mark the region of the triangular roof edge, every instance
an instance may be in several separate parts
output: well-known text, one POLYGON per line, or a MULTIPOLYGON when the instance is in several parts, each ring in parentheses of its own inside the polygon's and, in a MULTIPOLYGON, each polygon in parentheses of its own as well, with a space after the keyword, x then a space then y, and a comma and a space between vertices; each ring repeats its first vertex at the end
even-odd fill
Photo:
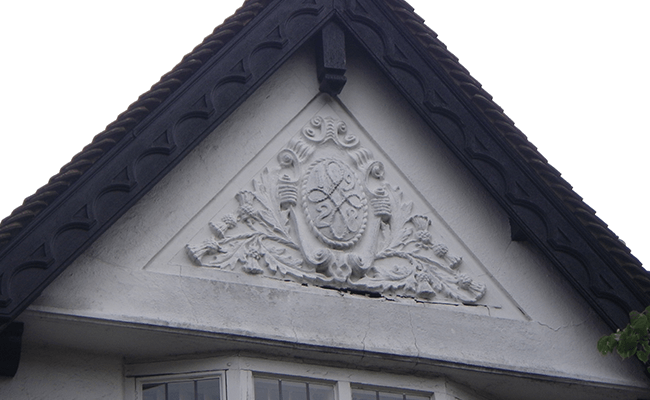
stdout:
POLYGON ((140 122, 149 115, 196 72, 208 60, 220 50, 268 4, 270 0, 246 0, 240 8, 220 25, 186 56, 169 72, 133 103, 100 133, 93 137, 91 143, 86 146, 66 164, 47 183, 25 199, 22 205, 13 210, 11 214, 0 222, 0 252, 5 248, 43 211, 56 201, 73 184, 126 136, 140 122))
POLYGON ((387 2, 397 16, 417 39, 429 50, 430 54, 438 59, 449 75, 472 102, 480 109, 498 131, 548 186, 557 197, 607 252, 613 259, 646 295, 650 297, 650 274, 642 267, 642 263, 634 256, 622 240, 596 215, 596 211, 586 204, 573 188, 528 139, 526 135, 517 128, 515 124, 493 100, 492 96, 482 88, 481 84, 462 66, 458 60, 437 37, 437 34, 424 24, 424 20, 415 13, 413 8, 403 0, 392 0, 387 2))
POLYGON ((334 15, 371 54, 381 68, 423 118, 506 210, 519 237, 536 243, 611 327, 625 324, 628 311, 650 305, 650 277, 630 251, 581 199, 493 101, 407 3, 401 0, 248 0, 171 71, 134 103, 33 195, 0 223, 0 324, 8 323, 27 307, 53 279, 219 123, 297 48, 334 15), (192 83, 209 73, 217 83, 236 80, 242 83, 241 90, 218 104, 212 104, 210 98, 200 105, 187 103, 192 83), (248 56, 228 49, 235 46, 257 48, 265 44, 278 49, 277 59, 269 60, 267 65, 236 64, 248 56), (441 115, 462 114, 467 116, 459 126, 471 140, 451 136, 439 127, 441 115), (294 14, 291 9, 312 15, 316 24, 291 25, 293 30, 280 32, 281 38, 268 36, 272 26, 284 27, 294 14), (425 90, 418 98, 399 74, 428 70, 431 76, 416 76, 425 90), (193 131, 204 132, 198 136, 163 129, 190 114, 193 131), (432 80, 450 89, 444 96, 456 99, 454 106, 435 101, 438 94, 430 92, 432 80), (188 112, 183 115, 161 115, 172 102, 182 103, 188 112), (67 248, 52 249, 52 242, 62 234, 75 234, 67 248), (119 204, 100 209, 97 204, 104 195, 120 195, 119 204), (144 153, 162 155, 164 159, 141 166, 144 153), (72 195, 82 190, 92 191, 92 202, 86 202, 72 195), (25 270, 32 271, 29 279, 12 281, 13 277, 25 270), (476 131, 488 136, 490 143, 476 143, 476 131), (508 171, 509 178, 504 186, 499 171, 508 171), (393 41, 399 42, 402 54, 394 54, 393 41), (370 22, 375 21, 370 29, 362 32, 358 27, 370 22), (479 171, 478 164, 493 166, 479 171))
POLYGON ((390 0, 386 2, 417 40, 425 46, 432 57, 436 58, 451 78, 477 108, 481 110, 485 116, 502 136, 521 156, 581 224, 599 243, 622 269, 646 295, 650 297, 650 274, 642 267, 642 263, 632 253, 622 240, 596 215, 596 211, 584 202, 571 186, 528 139, 526 135, 517 128, 515 124, 493 100, 492 96, 482 88, 481 84, 461 65, 459 61, 438 38, 436 33, 424 24, 424 20, 416 14, 414 9, 405 0, 390 0))

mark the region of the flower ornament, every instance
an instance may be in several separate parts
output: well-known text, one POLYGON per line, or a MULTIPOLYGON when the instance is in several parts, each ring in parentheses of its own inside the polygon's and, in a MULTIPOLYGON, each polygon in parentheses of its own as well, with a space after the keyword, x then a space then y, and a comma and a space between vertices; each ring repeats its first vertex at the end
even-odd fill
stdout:
POLYGON ((250 249, 246 255, 248 256, 246 257, 252 258, 259 261, 263 256, 262 252, 261 254, 257 249, 250 249))
POLYGON ((432 248, 435 255, 440 258, 444 258, 445 256, 448 252, 448 247, 444 244, 440 243, 435 245, 432 248))
POLYGON ((236 217, 231 214, 226 214, 222 219, 222 221, 215 224, 210 223, 209 225, 213 232, 215 236, 219 239, 224 239, 228 230, 234 228, 237 224, 236 217))
POLYGON ((416 246, 420 248, 427 249, 431 249, 433 246, 432 237, 428 229, 431 223, 428 217, 421 215, 414 215, 410 220, 416 228, 415 236, 417 241, 416 246))
POLYGON ((255 245, 251 245, 247 249, 244 260, 240 259, 240 262, 242 262, 242 267, 243 271, 249 274, 254 275, 262 274, 264 271, 261 266, 260 262, 264 257, 265 254, 255 245))
POLYGON ((255 196, 252 192, 248 191, 240 191, 235 197, 239 203, 239 207, 237 213, 238 219, 247 223, 255 220, 255 210, 253 206, 253 201, 255 200, 255 196))
POLYGON ((450 269, 455 269, 459 266, 462 261, 461 257, 450 256, 448 253, 449 252, 448 248, 445 244, 439 243, 432 246, 433 251, 436 256, 447 261, 450 269))
POLYGON ((418 297, 428 299, 433 298, 436 294, 434 287, 433 289, 434 279, 430 273, 421 271, 415 275, 415 279, 417 283, 416 290, 418 297))
POLYGON ((222 219, 222 220, 228 229, 231 229, 235 227, 237 223, 236 218, 233 214, 229 213, 230 214, 226 214, 222 219))
POLYGON ((415 244, 419 247, 425 248, 426 249, 430 249, 432 246, 432 237, 429 231, 417 231, 416 233, 417 239, 419 243, 415 244))
POLYGON ((218 242, 213 239, 209 239, 202 242, 199 246, 187 245, 186 248, 186 253, 194 260, 200 263, 201 257, 207 256, 214 255, 222 251, 222 249, 218 242))
POLYGON ((455 255, 456 242, 441 243, 445 229, 431 229, 434 219, 426 210, 415 212, 415 205, 399 187, 391 183, 391 170, 373 156, 371 150, 360 145, 360 139, 352 133, 357 129, 331 116, 315 116, 303 128, 250 183, 248 187, 233 192, 235 204, 228 203, 229 208, 208 222, 212 239, 187 245, 184 250, 195 265, 263 277, 292 281, 321 287, 363 291, 388 297, 401 296, 432 302, 475 303, 483 297, 487 287, 459 271, 462 258, 455 255))

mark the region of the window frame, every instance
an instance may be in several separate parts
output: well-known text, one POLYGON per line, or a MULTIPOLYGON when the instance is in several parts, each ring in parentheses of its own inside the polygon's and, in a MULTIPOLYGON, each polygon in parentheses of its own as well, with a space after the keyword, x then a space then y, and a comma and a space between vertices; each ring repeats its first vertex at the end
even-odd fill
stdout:
POLYGON ((165 384, 179 382, 183 382, 207 379, 212 379, 219 378, 220 393, 219 391, 220 400, 226 400, 226 380, 225 371, 215 371, 207 371, 197 372, 175 373, 160 375, 147 376, 135 378, 135 395, 134 400, 143 400, 143 386, 147 384, 165 384))
MULTIPOLYGON (((312 384, 324 386, 332 386, 333 400, 339 400, 338 392, 337 387, 337 381, 329 380, 306 378, 293 375, 279 374, 252 372, 253 385, 252 389, 253 399, 256 399, 257 394, 255 392, 255 379, 258 378, 270 380, 284 381, 288 382, 299 383, 312 384)), ((280 400, 284 400, 281 397, 280 400)))
MULTIPOLYGON (((350 385, 351 394, 355 389, 369 391, 373 391, 377 393, 383 393, 401 395, 404 400, 406 400, 405 396, 408 396, 432 399, 434 395, 433 391, 427 391, 407 389, 399 387, 391 386, 385 386, 369 385, 364 383, 360 383, 352 382, 350 385)), ((352 400, 352 397, 349 399, 352 400)))
POLYGON ((444 378, 428 378, 351 368, 334 367, 323 365, 268 359, 246 356, 226 356, 197 359, 147 363, 127 364, 125 370, 125 400, 142 400, 142 385, 152 383, 166 383, 178 381, 220 377, 221 381, 221 400, 255 400, 254 385, 255 377, 332 385, 334 389, 334 400, 352 400, 352 389, 373 390, 399 394, 403 393, 427 397, 431 400, 435 400, 437 388, 444 378))

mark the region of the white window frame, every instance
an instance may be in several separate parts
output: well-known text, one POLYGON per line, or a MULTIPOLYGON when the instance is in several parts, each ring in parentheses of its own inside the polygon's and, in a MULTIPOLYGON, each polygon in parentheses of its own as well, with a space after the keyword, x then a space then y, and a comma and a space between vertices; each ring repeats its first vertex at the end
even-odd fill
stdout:
POLYGON ((204 371, 206 372, 194 373, 184 373, 160 375, 141 377, 135 379, 135 396, 134 400, 143 400, 143 386, 146 384, 158 384, 198 380, 220 378, 220 399, 222 400, 226 399, 225 383, 226 379, 224 371, 204 371))
POLYGON ((439 400, 435 396, 436 389, 445 379, 432 379, 386 373, 292 362, 264 359, 245 356, 230 356, 167 362, 127 364, 125 370, 125 400, 142 400, 142 384, 159 383, 217 377, 221 378, 221 400, 255 400, 254 389, 254 377, 272 378, 311 382, 322 384, 331 384, 334 388, 334 400, 352 400, 352 388, 375 390, 396 393, 405 393, 428 397, 432 400, 439 400))

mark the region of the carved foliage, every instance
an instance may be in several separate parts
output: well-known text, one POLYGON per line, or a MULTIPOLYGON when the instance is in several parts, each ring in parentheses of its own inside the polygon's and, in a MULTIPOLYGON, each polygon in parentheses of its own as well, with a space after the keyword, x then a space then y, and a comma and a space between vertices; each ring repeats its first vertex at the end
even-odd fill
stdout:
POLYGON ((209 223, 213 236, 199 244, 187 244, 186 249, 188 255, 196 265, 296 281, 315 285, 427 299, 442 297, 447 300, 472 303, 481 299, 485 292, 484 286, 458 270, 462 259, 450 254, 445 244, 434 241, 430 231, 431 222, 428 217, 413 212, 413 203, 404 200, 402 191, 384 180, 384 164, 374 159, 370 151, 360 146, 359 139, 347 131, 346 123, 332 118, 314 117, 302 130, 300 137, 292 140, 278 155, 276 165, 265 169, 252 181, 252 190, 243 190, 235 195, 238 206, 219 216, 218 221, 209 223))

